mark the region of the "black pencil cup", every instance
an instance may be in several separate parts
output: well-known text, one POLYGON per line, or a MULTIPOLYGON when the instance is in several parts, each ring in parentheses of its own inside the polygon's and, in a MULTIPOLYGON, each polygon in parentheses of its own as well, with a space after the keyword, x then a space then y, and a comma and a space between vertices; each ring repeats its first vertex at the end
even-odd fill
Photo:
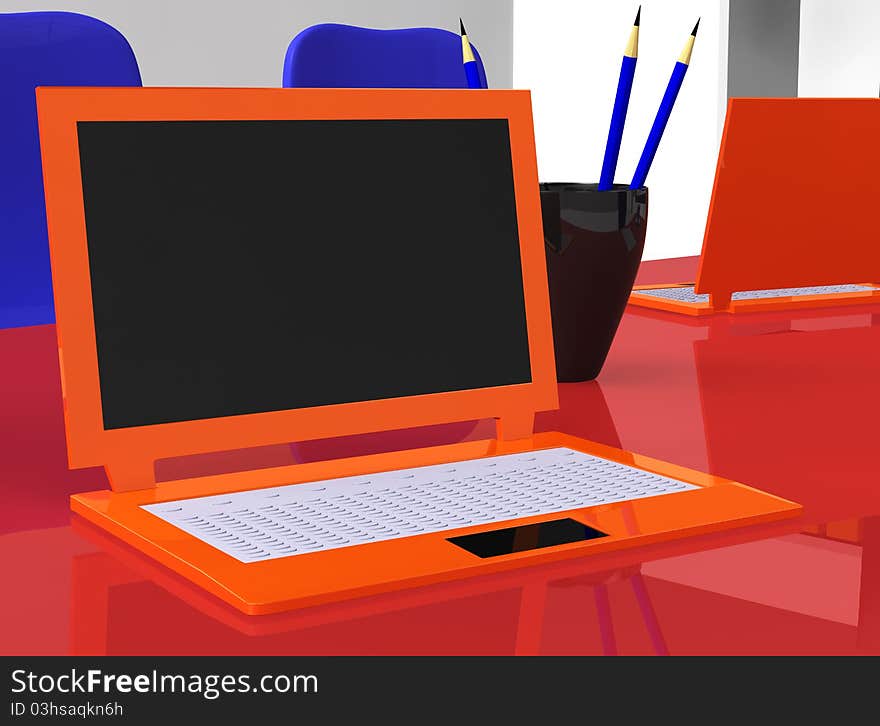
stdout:
POLYGON ((643 253, 646 232, 648 191, 645 187, 633 190, 624 185, 616 185, 610 190, 599 191, 596 184, 542 183, 540 188, 557 376, 559 382, 590 381, 599 375, 612 343, 629 297, 643 253))

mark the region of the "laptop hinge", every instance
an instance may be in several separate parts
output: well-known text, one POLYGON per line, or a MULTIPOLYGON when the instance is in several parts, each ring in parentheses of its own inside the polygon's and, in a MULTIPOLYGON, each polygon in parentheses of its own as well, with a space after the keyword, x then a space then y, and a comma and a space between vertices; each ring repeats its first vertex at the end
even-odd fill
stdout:
MULTIPOLYGON (((157 486, 155 468, 155 461, 151 459, 127 459, 111 462, 107 462, 104 466, 112 491, 131 491, 154 488, 157 486)), ((534 431, 534 411, 503 415, 496 418, 496 438, 501 441, 512 441, 532 438, 534 431)))
POLYGON ((104 464, 105 471, 113 491, 129 491, 156 488, 155 463, 152 459, 136 459, 115 462, 104 464))
POLYGON ((496 436, 498 440, 509 441, 532 438, 534 431, 534 411, 529 411, 513 414, 509 414, 496 418, 496 436))
POLYGON ((725 292, 712 292, 709 296, 709 302, 713 309, 718 312, 729 311, 731 307, 732 297, 732 292, 723 291, 725 292))

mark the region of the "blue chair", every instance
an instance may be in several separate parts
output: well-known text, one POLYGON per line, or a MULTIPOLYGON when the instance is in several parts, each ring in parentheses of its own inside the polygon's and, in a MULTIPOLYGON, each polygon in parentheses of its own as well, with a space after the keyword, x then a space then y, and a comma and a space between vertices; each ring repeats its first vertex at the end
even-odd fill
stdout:
MULTIPOLYGON (((462 62, 461 39, 458 34, 441 29, 425 28, 378 30, 338 24, 321 24, 304 29, 290 42, 284 61, 282 85, 286 87, 326 87, 441 88, 466 88, 467 84, 462 62)), ((483 61, 474 47, 474 53, 482 86, 487 86, 483 61)))
POLYGON ((0 13, 0 328, 53 323, 54 315, 34 88, 38 86, 141 86, 141 79, 135 57, 126 39, 114 28, 94 18, 67 12, 0 13))

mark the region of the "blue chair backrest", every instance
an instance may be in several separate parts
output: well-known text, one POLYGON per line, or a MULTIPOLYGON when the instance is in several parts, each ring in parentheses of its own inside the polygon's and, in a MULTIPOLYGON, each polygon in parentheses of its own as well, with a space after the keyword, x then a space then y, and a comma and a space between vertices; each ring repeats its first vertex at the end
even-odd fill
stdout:
POLYGON ((136 60, 127 40, 114 28, 94 18, 67 12, 0 13, 0 328, 52 323, 54 316, 35 96, 36 86, 141 86, 141 80, 136 60))
MULTIPOLYGON (((438 28, 420 28, 380 30, 337 24, 322 24, 306 28, 294 38, 288 47, 284 63, 282 86, 287 87, 327 87, 440 88, 467 88, 467 83, 462 61, 461 39, 458 34, 438 28)), ((485 72, 481 58, 474 47, 474 53, 482 86, 487 87, 485 72)))

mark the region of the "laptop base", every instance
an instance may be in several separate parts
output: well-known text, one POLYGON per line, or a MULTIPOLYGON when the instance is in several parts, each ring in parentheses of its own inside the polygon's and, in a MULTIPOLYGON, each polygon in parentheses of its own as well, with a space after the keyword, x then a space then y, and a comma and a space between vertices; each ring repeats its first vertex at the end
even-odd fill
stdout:
POLYGON ((516 442, 483 441, 259 470, 162 483, 154 488, 128 492, 101 491, 72 496, 73 511, 247 614, 267 614, 553 562, 788 518, 800 514, 800 505, 724 479, 558 433, 542 433, 516 442), (463 461, 563 447, 691 484, 683 491, 435 532, 253 562, 242 562, 143 509, 143 505, 343 477, 463 461), (568 518, 600 532, 604 536, 482 558, 448 540, 455 538, 568 518))
POLYGON ((635 285, 629 300, 630 305, 694 316, 702 316, 722 312, 734 313, 757 312, 776 310, 791 310, 813 307, 830 307, 871 303, 880 301, 880 287, 869 283, 818 286, 737 292, 732 294, 729 306, 715 307, 709 295, 694 293, 694 283, 668 283, 660 285, 635 285))

